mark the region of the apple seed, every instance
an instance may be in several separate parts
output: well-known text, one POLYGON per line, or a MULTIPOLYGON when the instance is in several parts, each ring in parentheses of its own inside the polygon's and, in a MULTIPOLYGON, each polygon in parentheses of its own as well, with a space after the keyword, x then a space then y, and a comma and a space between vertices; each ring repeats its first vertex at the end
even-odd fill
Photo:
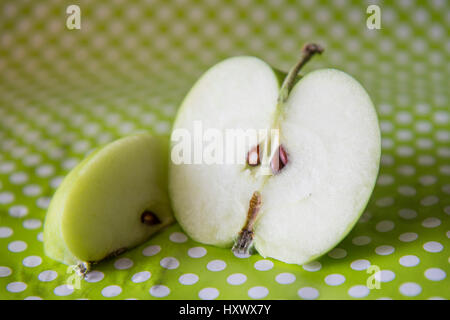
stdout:
POLYGON ((288 157, 286 152, 283 146, 281 145, 280 145, 274 155, 271 162, 271 167, 273 174, 277 174, 285 167, 288 162, 288 157))
POLYGON ((143 212, 141 216, 141 222, 145 224, 150 226, 159 224, 161 223, 160 219, 152 212, 147 210, 143 212))
POLYGON ((253 166, 255 166, 260 165, 261 161, 260 160, 260 149, 259 145, 258 145, 251 148, 247 155, 247 161, 248 165, 253 166))

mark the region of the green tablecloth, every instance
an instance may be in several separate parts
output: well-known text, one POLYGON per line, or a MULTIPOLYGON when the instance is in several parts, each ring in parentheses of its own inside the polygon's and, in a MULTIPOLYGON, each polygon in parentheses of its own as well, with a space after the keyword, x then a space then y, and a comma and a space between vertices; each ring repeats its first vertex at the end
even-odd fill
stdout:
POLYGON ((191 1, 187 0, 139 2, 116 0, 111 2, 77 1, 81 9, 81 30, 67 30, 66 9, 71 1, 1 1, 0 6, 0 299, 40 298, 47 299, 125 299, 129 298, 148 299, 248 299, 252 298, 285 299, 383 298, 406 299, 450 298, 449 264, 450 246, 450 114, 449 110, 450 2, 444 0, 426 1, 375 1, 381 8, 381 30, 369 30, 366 25, 368 3, 346 0, 324 1, 191 1), (367 88, 379 113, 382 135, 382 160, 379 179, 366 211, 351 233, 329 254, 306 266, 290 265, 254 255, 248 258, 237 258, 228 250, 203 245, 190 240, 176 223, 139 247, 96 267, 84 282, 71 284, 71 270, 43 255, 42 226, 49 200, 64 176, 92 148, 134 131, 145 130, 168 135, 179 103, 197 77, 215 62, 232 55, 257 55, 280 69, 287 69, 298 59, 300 46, 307 41, 319 41, 327 51, 308 65, 307 70, 323 67, 336 67, 353 75, 367 88), (380 270, 374 277, 382 282, 379 289, 367 289, 369 265, 377 265, 380 270))

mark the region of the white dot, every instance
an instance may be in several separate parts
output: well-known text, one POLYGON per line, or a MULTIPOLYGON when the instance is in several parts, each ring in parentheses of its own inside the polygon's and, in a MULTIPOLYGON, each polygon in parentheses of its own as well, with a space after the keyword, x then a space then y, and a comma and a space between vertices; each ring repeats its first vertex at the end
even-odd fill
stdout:
POLYGON ((394 201, 395 200, 391 197, 387 197, 379 199, 376 201, 376 205, 380 207, 387 207, 393 205, 394 201))
POLYGON ((11 228, 7 227, 0 227, 0 238, 5 238, 9 237, 13 234, 13 230, 11 228))
POLYGON ((139 272, 133 275, 131 280, 135 283, 139 283, 147 281, 151 277, 151 273, 147 271, 141 271, 143 272, 139 272))
POLYGON ((367 269, 371 264, 370 261, 363 259, 359 259, 354 261, 350 265, 352 269, 355 270, 359 271, 367 269))
POLYGON ((274 265, 272 261, 268 260, 259 260, 254 264, 254 268, 257 270, 262 271, 266 271, 272 269, 274 265))
POLYGON ((23 227, 31 230, 40 228, 42 224, 41 220, 37 219, 28 219, 23 222, 23 227))
POLYGON ((241 259, 249 258, 252 255, 249 253, 243 253, 233 252, 234 256, 241 259))
POLYGON ((43 282, 47 282, 52 281, 56 279, 58 275, 56 271, 50 270, 45 270, 47 271, 43 271, 38 275, 38 279, 43 282))
POLYGON ((36 296, 30 296, 28 297, 27 297, 23 300, 44 300, 40 297, 36 296))
POLYGON ((441 297, 432 297, 428 298, 428 300, 447 300, 445 298, 441 297))
POLYGON ((393 222, 389 220, 384 220, 380 222, 376 225, 376 230, 379 232, 387 232, 393 230, 395 225, 394 222, 393 222))
POLYGON ((368 286, 360 285, 355 285, 348 290, 348 294, 353 297, 356 298, 362 298, 367 296, 370 292, 370 290, 366 287, 368 286))
POLYGON ((341 259, 347 256, 347 251, 341 248, 336 248, 334 249, 328 253, 328 257, 329 256, 334 259, 341 259))
POLYGON ((219 291, 215 288, 205 288, 201 290, 200 290, 198 295, 200 299, 205 300, 212 300, 216 299, 219 295, 219 291))
POLYGON ((413 219, 417 217, 417 212, 411 209, 401 209, 400 211, 399 209, 399 214, 403 219, 407 219, 408 220, 413 219))
POLYGON ((122 292, 122 288, 119 286, 115 285, 111 285, 106 287, 101 292, 104 297, 113 297, 117 296, 122 292))
POLYGON ((399 240, 403 242, 411 242, 417 239, 418 237, 417 233, 409 232, 405 233, 404 233, 399 236, 399 240))
POLYGON ((417 256, 413 255, 405 255, 407 256, 403 256, 399 259, 399 263, 403 266, 407 267, 411 267, 415 266, 419 264, 420 260, 417 256))
POLYGON ((380 271, 375 273, 374 276, 377 281, 384 282, 389 282, 395 279, 395 273, 390 270, 382 270, 380 271))
POLYGON ((128 258, 121 258, 117 260, 116 260, 114 264, 114 267, 119 270, 122 270, 131 268, 133 265, 134 264, 132 260, 128 258))
POLYGON ((28 285, 23 282, 11 282, 13 283, 9 283, 6 288, 8 292, 16 293, 24 291, 27 287, 27 286, 28 285))
POLYGON ((439 198, 435 196, 431 195, 426 197, 421 200, 421 205, 424 206, 431 206, 439 202, 439 198))
POLYGON ((430 217, 423 220, 422 225, 423 227, 430 228, 434 228, 440 225, 441 224, 441 220, 437 218, 434 217, 430 217))
POLYGON ((377 184, 383 186, 390 185, 394 182, 394 178, 390 175, 384 174, 382 176, 381 174, 378 178, 377 184))
POLYGON ((179 262, 176 258, 172 257, 165 257, 160 261, 160 265, 164 268, 169 269, 175 269, 179 267, 179 262))
POLYGON ((28 179, 28 175, 26 173, 22 172, 18 172, 16 173, 15 173, 10 176, 10 180, 12 184, 21 184, 25 183, 28 179))
POLYGON ((345 282, 345 278, 343 275, 339 274, 331 274, 325 277, 325 283, 331 286, 336 286, 340 285, 345 282))
POLYGON ((63 180, 63 177, 59 176, 54 178, 53 178, 50 183, 51 187, 55 189, 59 187, 61 184, 63 180))
POLYGON ((432 281, 440 281, 446 278, 446 272, 443 270, 439 268, 430 268, 426 270, 424 274, 426 278, 432 281))
POLYGON ((434 176, 430 175, 426 175, 419 178, 420 183, 426 186, 433 185, 435 182, 436 184, 437 178, 434 176))
POLYGON ((25 258, 24 258, 22 262, 24 266, 29 267, 34 267, 39 266, 42 262, 42 258, 38 256, 29 256, 25 258))
POLYGON ((379 255, 388 255, 392 254, 395 250, 395 248, 389 245, 381 245, 383 246, 378 246, 375 250, 375 252, 379 255))
POLYGON ((27 166, 32 166, 37 164, 41 161, 41 157, 39 155, 33 154, 34 155, 29 155, 24 158, 23 163, 27 166))
POLYGON ((369 244, 371 242, 371 238, 367 236, 359 236, 352 239, 352 242, 354 245, 361 246, 369 244))
POLYGON ((410 282, 406 282, 408 283, 403 283, 399 288, 400 293, 406 296, 417 296, 422 290, 421 286, 416 283, 410 282))
POLYGON ((8 247, 9 251, 17 253, 17 252, 21 252, 27 249, 27 244, 23 241, 17 240, 19 241, 14 241, 10 243, 9 243, 8 247))
POLYGON ((69 158, 69 159, 64 160, 62 165, 64 169, 69 170, 75 167, 78 163, 78 159, 74 158, 69 158))
POLYGON ((443 245, 440 243, 435 241, 431 241, 424 244, 423 247, 426 251, 434 253, 439 252, 443 250, 443 245))
POLYGON ((153 245, 146 247, 142 252, 142 254, 145 256, 153 256, 160 252, 161 251, 161 247, 158 245, 153 245))
POLYGON ((2 173, 4 174, 12 172, 15 168, 15 164, 12 162, 5 162, 0 164, 0 173, 2 173))
POLYGON ((358 219, 358 223, 364 223, 368 221, 372 218, 372 214, 368 212, 364 212, 361 216, 359 220, 358 219))
POLYGON ((53 166, 51 165, 42 165, 36 169, 36 174, 41 177, 47 177, 53 174, 54 170, 53 166))
POLYGON ((444 212, 448 215, 450 215, 450 206, 448 206, 444 208, 444 212))
POLYGON ((164 297, 170 294, 170 290, 167 286, 161 285, 156 285, 150 288, 150 294, 155 297, 164 297))
POLYGON ((301 298, 311 300, 316 299, 319 295, 319 293, 317 289, 312 287, 304 287, 298 290, 298 294, 301 298))
POLYGON ((397 170, 399 173, 405 176, 413 176, 416 171, 416 170, 413 166, 407 165, 401 165, 403 166, 399 166, 397 170))
POLYGON ((207 265, 207 269, 215 272, 224 270, 226 268, 226 264, 224 261, 220 260, 212 260, 214 261, 210 261, 207 265))
POLYGON ((247 276, 241 273, 236 273, 227 277, 227 282, 232 285, 240 285, 246 282, 247 278, 247 276))
POLYGON ((303 265, 302 268, 307 271, 312 272, 319 271, 322 267, 321 263, 317 261, 314 261, 303 265))
POLYGON ((248 295, 250 298, 257 299, 261 299, 267 296, 269 292, 269 291, 266 287, 260 286, 256 286, 251 288, 248 290, 248 295))
POLYGON ((26 206, 20 205, 14 205, 16 206, 12 206, 9 210, 9 215, 16 218, 20 218, 26 216, 28 213, 28 209, 26 206))
POLYGON ((47 209, 49 205, 51 198, 47 197, 40 197, 42 198, 38 198, 36 202, 37 206, 42 209, 47 209))
POLYGON ((85 278, 84 280, 90 283, 95 283, 101 281, 104 277, 104 273, 99 271, 95 271, 95 270, 87 273, 85 278))
POLYGON ((43 232, 39 232, 37 236, 38 241, 43 242, 43 232))
POLYGON ((23 188, 23 193, 27 196, 36 196, 40 194, 41 192, 41 187, 38 185, 28 185, 23 188))
POLYGON ((430 166, 434 164, 435 162, 436 161, 434 157, 427 155, 420 155, 418 158, 418 163, 423 166, 430 166))
POLYGON ((275 279, 278 283, 283 284, 289 284, 293 283, 296 279, 295 275, 291 273, 281 273, 277 275, 275 279))
POLYGON ((0 266, 0 277, 6 277, 12 274, 12 270, 8 267, 2 266, 0 266))
POLYGON ((175 232, 171 234, 169 238, 172 242, 179 243, 183 243, 187 241, 188 240, 187 236, 183 233, 179 232, 175 232))
POLYGON ((179 277, 179 282, 184 285, 192 285, 198 282, 199 278, 196 274, 190 273, 186 273, 188 274, 184 274, 179 277))
POLYGON ((67 296, 73 293, 74 289, 73 286, 69 285, 60 285, 54 289, 54 294, 58 296, 67 296))
POLYGON ((398 188, 398 192, 403 195, 406 196, 414 196, 416 193, 416 189, 410 186, 401 186, 399 187, 398 188))
POLYGON ((207 251, 205 248, 201 247, 193 247, 188 250, 188 255, 193 258, 200 258, 206 255, 207 251))

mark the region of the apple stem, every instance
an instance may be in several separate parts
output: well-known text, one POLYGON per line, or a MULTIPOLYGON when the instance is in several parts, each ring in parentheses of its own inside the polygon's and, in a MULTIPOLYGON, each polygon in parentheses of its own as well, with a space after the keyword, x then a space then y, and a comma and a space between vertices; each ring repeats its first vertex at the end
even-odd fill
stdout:
POLYGON ((261 194, 256 190, 253 194, 249 204, 249 210, 248 210, 246 223, 239 234, 238 238, 234 245, 232 249, 233 252, 239 254, 248 254, 250 248, 253 241, 254 232, 253 231, 253 227, 260 209, 261 205, 261 194))
POLYGON ((298 63, 290 70, 282 84, 279 95, 278 100, 279 103, 284 103, 287 99, 291 90, 294 85, 296 81, 297 76, 302 67, 316 54, 321 54, 324 50, 320 45, 313 43, 308 43, 303 47, 302 51, 302 55, 298 63))
POLYGON ((77 265, 76 264, 75 270, 78 275, 83 279, 84 279, 89 272, 91 268, 91 264, 88 262, 82 262, 77 265))

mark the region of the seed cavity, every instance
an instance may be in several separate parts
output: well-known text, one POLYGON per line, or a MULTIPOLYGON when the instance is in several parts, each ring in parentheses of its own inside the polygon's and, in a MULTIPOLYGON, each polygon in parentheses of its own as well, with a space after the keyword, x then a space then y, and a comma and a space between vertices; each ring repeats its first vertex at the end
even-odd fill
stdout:
POLYGON ((147 225, 151 226, 156 225, 161 223, 160 219, 151 211, 147 210, 143 212, 141 216, 141 222, 147 225))

